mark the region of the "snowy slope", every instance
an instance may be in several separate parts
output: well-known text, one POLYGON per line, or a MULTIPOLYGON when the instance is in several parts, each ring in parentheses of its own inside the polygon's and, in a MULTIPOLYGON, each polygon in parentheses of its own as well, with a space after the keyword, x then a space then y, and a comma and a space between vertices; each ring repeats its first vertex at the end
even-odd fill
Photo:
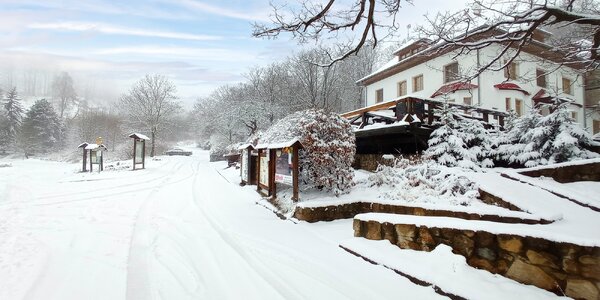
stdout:
POLYGON ((0 246, 0 299, 238 299, 395 299, 400 294, 415 299, 430 299, 441 298, 430 288, 418 286, 389 270, 368 264, 337 247, 339 242, 352 236, 352 227, 349 221, 314 225, 280 220, 271 212, 254 203, 258 196, 252 188, 239 188, 236 183, 230 183, 215 170, 223 168, 223 163, 208 163, 208 152, 201 152, 189 157, 163 157, 161 161, 147 161, 147 169, 133 172, 128 170, 81 174, 76 172, 81 165, 32 160, 0 161, 13 166, 0 168, 0 246))

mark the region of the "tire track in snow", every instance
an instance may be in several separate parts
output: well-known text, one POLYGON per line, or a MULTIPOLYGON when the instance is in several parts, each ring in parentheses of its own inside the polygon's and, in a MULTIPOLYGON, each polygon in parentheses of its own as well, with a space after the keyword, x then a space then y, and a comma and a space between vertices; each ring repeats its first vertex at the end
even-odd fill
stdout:
POLYGON ((192 165, 192 174, 171 182, 167 182, 172 178, 171 174, 177 174, 186 164, 178 160, 175 165, 160 184, 155 186, 152 191, 141 206, 136 214, 134 228, 131 236, 127 268, 126 299, 150 299, 161 298, 160 292, 153 289, 150 285, 150 278, 151 274, 149 268, 150 261, 148 257, 156 242, 157 235, 151 236, 153 233, 143 227, 152 227, 151 215, 149 215, 155 202, 161 188, 187 180, 196 174, 192 165))

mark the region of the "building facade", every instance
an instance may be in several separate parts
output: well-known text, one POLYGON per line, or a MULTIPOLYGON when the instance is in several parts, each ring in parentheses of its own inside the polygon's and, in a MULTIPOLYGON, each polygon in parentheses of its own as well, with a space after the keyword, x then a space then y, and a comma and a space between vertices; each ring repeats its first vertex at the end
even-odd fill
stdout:
POLYGON ((506 112, 513 111, 520 115, 537 105, 543 114, 549 114, 548 104, 556 97, 569 103, 568 108, 574 120, 592 132, 594 128, 589 114, 585 112, 585 92, 584 77, 575 64, 565 65, 560 62, 560 56, 541 40, 532 41, 528 47, 524 47, 518 57, 509 63, 510 53, 504 56, 500 54, 504 47, 500 45, 493 45, 458 55, 458 50, 435 51, 428 40, 417 40, 404 46, 395 52, 392 60, 378 70, 356 82, 365 87, 365 106, 396 99, 406 95, 471 105, 482 108, 506 112), (497 57, 501 58, 487 70, 469 79, 469 74, 476 74, 478 67, 486 65, 497 57))

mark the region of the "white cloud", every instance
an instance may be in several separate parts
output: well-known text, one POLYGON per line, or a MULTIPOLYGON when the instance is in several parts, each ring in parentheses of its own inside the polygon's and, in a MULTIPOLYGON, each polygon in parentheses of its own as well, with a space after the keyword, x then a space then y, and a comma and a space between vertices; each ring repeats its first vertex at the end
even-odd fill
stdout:
POLYGON ((152 37, 187 40, 219 40, 223 38, 219 36, 203 35, 175 32, 150 30, 115 26, 107 24, 99 23, 75 22, 56 22, 52 23, 35 23, 28 25, 28 28, 43 30, 59 30, 66 31, 89 32, 97 32, 107 34, 152 37))
POLYGON ((141 55, 167 57, 174 57, 187 58, 206 61, 226 61, 230 62, 247 61, 252 61, 256 60, 258 56, 251 53, 247 50, 236 50, 221 48, 205 48, 183 47, 152 45, 138 45, 140 46, 107 48, 95 50, 91 53, 99 55, 119 55, 124 54, 137 56, 141 55))
MULTIPOLYGON (((238 11, 213 5, 198 1, 192 0, 176 0, 177 3, 188 8, 207 13, 231 18, 244 20, 251 21, 269 21, 268 14, 270 10, 254 11, 238 11)), ((172 4, 172 0, 168 2, 172 4)))

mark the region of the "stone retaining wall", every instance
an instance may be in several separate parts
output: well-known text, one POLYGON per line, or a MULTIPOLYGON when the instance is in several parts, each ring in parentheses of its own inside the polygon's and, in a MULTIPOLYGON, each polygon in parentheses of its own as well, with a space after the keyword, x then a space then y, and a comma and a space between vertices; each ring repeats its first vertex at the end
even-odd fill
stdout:
POLYGON ((430 251, 440 244, 445 244, 452 247, 454 253, 464 256, 471 266, 510 278, 525 284, 530 284, 553 292, 559 295, 565 294, 570 297, 594 300, 600 299, 600 248, 579 246, 574 244, 549 241, 544 239, 504 234, 495 234, 483 231, 476 231, 446 228, 430 228, 408 224, 379 223, 375 221, 364 221, 355 219, 353 224, 355 236, 375 240, 385 239, 401 248, 425 251, 430 251))
POLYGON ((515 217, 505 217, 501 216, 452 211, 446 210, 438 210, 407 206, 376 203, 360 201, 346 204, 318 207, 296 207, 294 214, 294 218, 309 222, 328 221, 353 218, 358 214, 372 212, 399 214, 422 216, 433 216, 452 217, 470 220, 480 220, 507 223, 542 224, 547 224, 551 222, 546 220, 523 219, 515 217))
POLYGON ((532 177, 538 177, 543 176, 552 178, 556 181, 562 183, 566 183, 578 181, 600 181, 600 163, 596 162, 587 164, 558 167, 552 168, 547 168, 529 171, 521 171, 518 173, 532 177))
MULTIPOLYGON (((390 166, 394 163, 392 159, 384 159, 382 154, 355 154, 354 161, 352 165, 353 169, 360 169, 369 171, 374 172, 380 164, 390 166)), ((398 157, 401 155, 394 155, 394 157, 398 157)))

